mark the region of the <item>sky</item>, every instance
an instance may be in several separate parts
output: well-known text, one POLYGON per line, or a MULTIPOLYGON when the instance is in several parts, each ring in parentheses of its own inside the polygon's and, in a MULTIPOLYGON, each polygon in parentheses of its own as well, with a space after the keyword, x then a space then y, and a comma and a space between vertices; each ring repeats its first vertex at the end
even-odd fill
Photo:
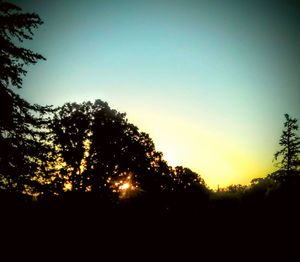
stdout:
POLYGON ((128 120, 150 135, 156 146, 171 166, 182 165, 200 174, 211 188, 224 187, 233 184, 249 184, 252 178, 265 176, 276 169, 272 161, 274 154, 279 148, 278 143, 283 128, 284 114, 288 113, 293 117, 300 118, 300 8, 296 1, 280 1, 186 0, 154 0, 148 1, 112 0, 108 1, 94 0, 79 1, 55 0, 12 0, 25 11, 38 13, 45 23, 35 31, 34 40, 25 42, 24 46, 44 55, 47 60, 31 66, 19 93, 30 102, 58 106, 66 102, 79 102, 98 99, 108 102, 111 107, 127 114, 128 120))

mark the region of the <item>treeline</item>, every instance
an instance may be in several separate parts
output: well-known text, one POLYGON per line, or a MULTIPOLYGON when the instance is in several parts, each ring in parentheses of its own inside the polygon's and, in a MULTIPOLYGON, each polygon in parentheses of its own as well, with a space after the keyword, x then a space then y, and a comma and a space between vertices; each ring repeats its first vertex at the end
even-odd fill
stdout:
POLYGON ((180 192, 197 189, 205 191, 206 187, 203 179, 197 174, 187 168, 179 167, 171 168, 163 158, 162 153, 155 150, 154 143, 148 134, 139 131, 137 127, 127 121, 126 115, 110 108, 107 103, 97 100, 93 103, 87 102, 81 104, 69 103, 57 108, 30 108, 27 115, 18 114, 18 118, 13 120, 11 128, 5 130, 2 134, 2 149, 1 182, 2 190, 23 192, 34 196, 45 195, 59 195, 67 191, 78 192, 90 192, 102 194, 111 197, 118 196, 120 191, 129 190, 153 192, 176 191, 180 192), (26 129, 18 129, 17 124, 24 125, 26 129), (37 112, 41 115, 36 117, 37 112))
POLYGON ((128 121, 125 114, 110 108, 106 102, 100 101, 79 103, 67 103, 60 107, 32 105, 15 93, 14 88, 22 88, 22 79, 26 74, 25 66, 46 58, 41 55, 19 46, 23 41, 32 39, 33 32, 42 22, 38 14, 24 13, 18 6, 0 1, 0 41, 1 47, 0 64, 0 190, 2 195, 12 194, 39 201, 74 196, 75 200, 94 197, 111 203, 128 202, 137 203, 142 200, 150 205, 159 206, 166 211, 189 207, 198 209, 200 202, 204 205, 211 201, 215 203, 221 200, 235 205, 248 202, 264 202, 264 199, 273 199, 280 192, 286 192, 285 197, 295 191, 299 184, 299 160, 300 142, 296 133, 298 129, 297 120, 287 115, 283 133, 279 143, 282 149, 275 154, 275 158, 280 160, 279 171, 264 178, 254 179, 250 186, 233 185, 216 192, 209 189, 200 175, 185 167, 171 167, 163 158, 163 154, 157 151, 151 138, 128 121))

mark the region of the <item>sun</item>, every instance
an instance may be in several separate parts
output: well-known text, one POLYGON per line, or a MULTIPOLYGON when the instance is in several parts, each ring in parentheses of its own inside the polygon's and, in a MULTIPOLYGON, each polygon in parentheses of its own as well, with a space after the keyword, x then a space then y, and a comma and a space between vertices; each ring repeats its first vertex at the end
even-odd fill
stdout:
POLYGON ((119 186, 119 190, 126 190, 130 188, 131 186, 132 185, 128 182, 124 183, 123 184, 119 186))

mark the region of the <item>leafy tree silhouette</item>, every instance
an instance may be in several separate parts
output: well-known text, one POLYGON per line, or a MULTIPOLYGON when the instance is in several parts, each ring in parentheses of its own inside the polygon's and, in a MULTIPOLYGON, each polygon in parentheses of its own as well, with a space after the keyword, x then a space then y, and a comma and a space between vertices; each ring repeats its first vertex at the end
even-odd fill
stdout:
POLYGON ((186 191, 190 190, 196 187, 197 189, 199 185, 205 186, 205 182, 204 181, 199 175, 188 168, 185 168, 181 166, 178 166, 174 168, 173 173, 174 189, 172 190, 181 191, 186 191))
POLYGON ((154 143, 148 134, 139 131, 137 127, 127 121, 126 115, 110 108, 107 103, 97 99, 94 103, 86 102, 81 104, 73 103, 68 103, 57 109, 49 128, 53 132, 51 141, 54 150, 53 157, 59 159, 57 164, 59 167, 58 173, 54 170, 52 173, 55 190, 63 191, 63 187, 67 182, 71 187, 72 191, 86 191, 99 192, 109 195, 113 193, 118 193, 123 184, 129 183, 132 188, 138 188, 143 191, 153 193, 177 191, 182 192, 186 191, 196 185, 201 185, 205 187, 204 181, 197 174, 186 168, 180 167, 173 169, 163 160, 163 156, 161 152, 156 151, 154 143))
POLYGON ((0 1, 0 44, 1 48, 0 57, 0 182, 0 188, 13 191, 28 191, 32 186, 32 178, 38 168, 43 169, 43 165, 44 161, 47 157, 48 148, 44 142, 46 139, 46 134, 45 130, 48 120, 46 114, 52 112, 49 106, 44 107, 37 105, 32 105, 16 94, 12 89, 14 87, 21 88, 22 84, 22 77, 26 75, 25 65, 35 64, 38 60, 45 59, 42 55, 35 53, 28 49, 17 46, 16 42, 21 42, 32 39, 33 29, 42 24, 40 17, 36 14, 32 13, 22 13, 20 8, 13 4, 0 1))
POLYGON ((75 103, 67 103, 61 107, 56 109, 56 111, 49 127, 52 132, 51 141, 53 148, 52 160, 54 160, 59 167, 60 173, 56 174, 52 174, 52 179, 55 179, 53 185, 57 185, 54 191, 60 189, 61 193, 66 182, 71 184, 74 191, 84 191, 84 186, 80 178, 82 174, 82 160, 84 159, 84 155, 86 151, 84 143, 87 141, 90 130, 91 120, 90 112, 92 109, 92 104, 89 102, 80 105, 75 103), (69 169, 69 173, 65 171, 69 169))

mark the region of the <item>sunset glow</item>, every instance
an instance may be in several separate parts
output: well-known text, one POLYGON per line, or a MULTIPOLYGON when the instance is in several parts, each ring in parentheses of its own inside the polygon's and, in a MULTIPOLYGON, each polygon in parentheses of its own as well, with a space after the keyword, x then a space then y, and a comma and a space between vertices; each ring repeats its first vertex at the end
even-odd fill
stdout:
MULTIPOLYGON (((180 165, 188 167, 201 175, 210 187, 214 188, 237 184, 249 184, 252 178, 265 176, 276 169, 272 161, 281 131, 283 113, 289 113, 299 119, 300 115, 299 99, 300 95, 300 29, 299 8, 283 1, 204 1, 184 0, 143 1, 131 0, 95 1, 15 0, 23 9, 38 13, 45 22, 35 33, 35 41, 26 45, 42 54, 48 59, 31 68, 24 81, 23 88, 17 92, 23 97, 33 103, 59 105, 69 101, 79 102, 98 99, 108 102, 111 107, 121 112, 126 112, 129 121, 150 135, 158 149, 171 166, 180 165)), ((125 191, 131 187, 126 181, 119 189, 125 191)))

